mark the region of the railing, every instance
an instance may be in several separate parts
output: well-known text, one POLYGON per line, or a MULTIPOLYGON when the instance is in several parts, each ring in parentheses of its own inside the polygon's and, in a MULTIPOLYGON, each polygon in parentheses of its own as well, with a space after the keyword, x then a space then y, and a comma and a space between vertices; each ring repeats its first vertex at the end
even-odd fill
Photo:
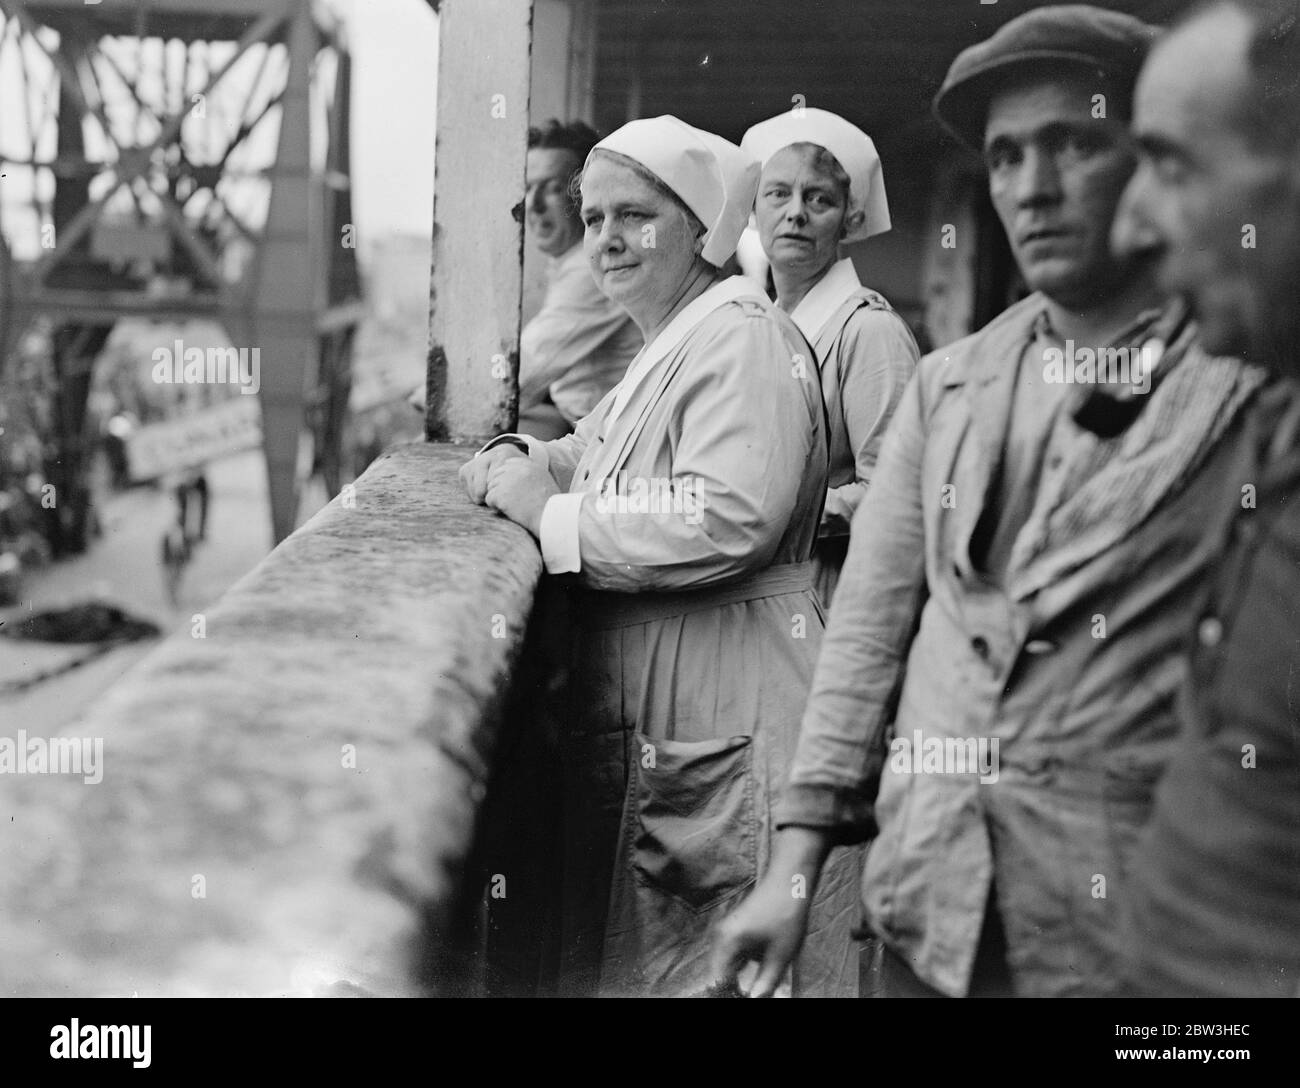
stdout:
POLYGON ((466 500, 456 472, 468 449, 419 443, 389 452, 209 610, 139 663, 64 737, 102 738, 102 781, 88 785, 85 774, 0 775, 5 863, 0 869, 0 991, 6 994, 201 995, 478 993, 488 975, 480 949, 482 889, 501 866, 500 835, 536 819, 510 803, 496 833, 483 835, 482 814, 497 751, 512 728, 526 725, 538 675, 517 686, 541 565, 536 546, 524 530, 466 500))

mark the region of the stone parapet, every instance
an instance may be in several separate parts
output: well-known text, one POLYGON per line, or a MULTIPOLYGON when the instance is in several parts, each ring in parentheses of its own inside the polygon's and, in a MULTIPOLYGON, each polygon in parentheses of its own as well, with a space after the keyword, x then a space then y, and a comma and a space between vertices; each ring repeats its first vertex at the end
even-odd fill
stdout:
MULTIPOLYGON (((101 781, 90 785, 83 774, 0 773, 0 993, 28 995, 145 995, 420 994, 459 990, 457 941, 479 889, 465 880, 485 791, 542 566, 537 548, 525 530, 466 500, 456 474, 470 450, 418 443, 391 451, 192 624, 138 663, 63 740, 102 741, 101 781)), ((24 722, 0 722, 0 738, 17 739, 24 722)))

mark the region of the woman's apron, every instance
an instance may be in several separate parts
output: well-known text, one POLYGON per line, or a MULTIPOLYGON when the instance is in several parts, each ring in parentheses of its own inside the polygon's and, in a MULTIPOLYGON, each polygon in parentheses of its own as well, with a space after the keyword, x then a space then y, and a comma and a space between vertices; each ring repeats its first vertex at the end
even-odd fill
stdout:
MULTIPOLYGON (((731 583, 697 590, 627 594, 570 587, 570 612, 575 629, 570 670, 570 715, 561 740, 564 802, 561 993, 687 995, 708 987, 712 926, 748 892, 769 860, 772 837, 771 814, 791 762, 824 626, 824 616, 812 587, 812 564, 779 564, 731 583)), ((825 868, 814 904, 814 922, 793 978, 794 992, 857 993, 858 947, 849 935, 859 918, 860 850, 837 849, 825 868)), ((606 477, 624 466, 644 421, 682 363, 683 351, 656 378, 633 429, 594 454, 592 477, 606 477)))

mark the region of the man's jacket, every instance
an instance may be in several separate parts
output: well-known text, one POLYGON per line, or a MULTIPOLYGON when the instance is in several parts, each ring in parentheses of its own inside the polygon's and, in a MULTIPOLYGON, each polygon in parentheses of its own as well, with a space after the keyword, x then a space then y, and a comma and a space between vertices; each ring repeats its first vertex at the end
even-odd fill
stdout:
POLYGON ((1014 393, 1016 364, 1045 302, 1035 294, 977 333, 924 358, 896 413, 869 492, 860 508, 777 824, 829 828, 841 842, 872 837, 862 888, 870 927, 928 984, 953 997, 966 993, 989 893, 995 886, 1017 993, 1029 995, 1108 993, 1119 980, 1119 908, 1128 890, 1130 857, 1176 735, 1173 697, 1186 671, 1182 639, 1199 611, 1219 532, 1236 511, 1224 492, 1246 455, 1236 438, 1241 408, 1258 384, 1257 373, 1189 347, 1191 332, 1170 343, 1156 384, 1136 421, 1112 439, 1068 431, 1077 425, 1064 409, 1056 421, 1070 453, 1044 464, 1034 514, 1021 530, 1001 585, 971 564, 971 538, 995 495, 1014 393), (959 764, 962 755, 991 754, 996 740, 996 777, 959 764))
POLYGON ((1243 499, 1208 601, 1195 626, 1192 670, 1180 706, 1184 730, 1175 756, 1159 788, 1153 813, 1136 855, 1129 970, 1133 990, 1146 996, 1300 996, 1300 579, 1300 387, 1279 382, 1260 397, 1247 422, 1260 461, 1228 486, 1243 499))

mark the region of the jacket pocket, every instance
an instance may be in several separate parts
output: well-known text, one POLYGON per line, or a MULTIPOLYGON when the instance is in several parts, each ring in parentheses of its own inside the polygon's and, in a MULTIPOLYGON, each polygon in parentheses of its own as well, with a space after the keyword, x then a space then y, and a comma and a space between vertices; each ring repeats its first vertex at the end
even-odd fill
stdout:
POLYGON ((652 740, 637 732, 630 798, 631 867, 638 882, 672 896, 697 912, 703 912, 754 882, 757 874, 757 855, 751 737, 737 736, 699 742, 652 740))

